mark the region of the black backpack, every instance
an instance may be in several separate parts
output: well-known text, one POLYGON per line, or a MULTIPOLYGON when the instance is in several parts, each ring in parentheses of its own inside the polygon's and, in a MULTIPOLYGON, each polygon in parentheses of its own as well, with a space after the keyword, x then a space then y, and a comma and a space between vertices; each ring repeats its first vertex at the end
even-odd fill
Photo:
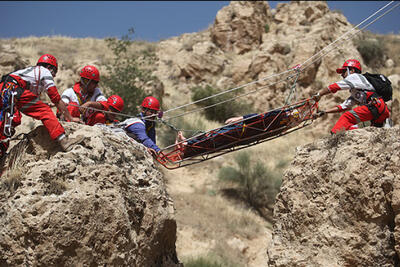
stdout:
POLYGON ((385 102, 392 100, 392 88, 390 80, 384 75, 382 74, 371 74, 367 72, 366 73, 362 75, 370 82, 375 89, 377 94, 382 97, 385 102))

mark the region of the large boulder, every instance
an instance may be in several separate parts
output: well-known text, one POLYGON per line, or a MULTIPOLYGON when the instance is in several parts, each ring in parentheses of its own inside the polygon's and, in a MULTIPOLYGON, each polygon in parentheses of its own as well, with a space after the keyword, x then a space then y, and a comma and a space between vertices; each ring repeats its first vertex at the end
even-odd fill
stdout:
POLYGON ((272 241, 268 250, 269 266, 397 266, 399 262, 400 248, 400 176, 400 127, 387 129, 370 127, 328 137, 298 148, 294 160, 285 174, 281 190, 277 197, 274 212, 274 223, 272 241))
POLYGON ((65 123, 65 128, 73 137, 80 134, 86 137, 82 142, 74 146, 72 151, 65 153, 51 139, 43 126, 38 127, 19 143, 12 148, 5 164, 0 186, 0 266, 166 266, 180 266, 175 250, 176 228, 173 203, 166 191, 163 175, 157 170, 152 158, 146 151, 144 147, 131 139, 124 133, 113 133, 104 128, 86 126, 73 123, 65 123))
POLYGON ((215 19, 214 24, 211 29, 211 37, 213 42, 224 51, 233 51, 237 54, 242 54, 248 51, 253 50, 261 44, 262 40, 262 36, 265 31, 265 28, 271 19, 271 12, 267 1, 231 1, 229 5, 219 10, 215 19))

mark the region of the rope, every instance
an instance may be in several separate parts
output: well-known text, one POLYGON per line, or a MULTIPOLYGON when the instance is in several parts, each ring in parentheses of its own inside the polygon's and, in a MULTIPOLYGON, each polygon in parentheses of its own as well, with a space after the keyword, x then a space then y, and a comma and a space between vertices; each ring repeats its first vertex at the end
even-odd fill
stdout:
POLYGON ((294 94, 295 94, 297 81, 299 77, 300 73, 300 68, 295 69, 297 70, 297 74, 295 80, 292 85, 291 90, 290 88, 290 92, 286 100, 285 101, 285 105, 288 105, 291 101, 294 94))
MULTIPOLYGON (((316 61, 325 56, 332 51, 329 51, 325 54, 322 53, 331 46, 338 42, 357 28, 364 23, 369 20, 395 1, 391 1, 391 2, 387 4, 371 15, 365 19, 360 23, 351 29, 324 48, 309 58, 300 65, 300 71, 301 71, 307 68, 311 65, 316 61), (311 59, 312 61, 310 64, 306 65, 311 59), (317 56, 321 54, 321 56, 317 57, 317 56), (312 60, 312 59, 316 57, 316 59, 312 60)), ((223 91, 217 94, 206 97, 202 99, 179 106, 168 110, 163 113, 166 113, 192 105, 206 100, 215 97, 225 94, 262 81, 270 79, 274 77, 279 76, 294 70, 299 70, 296 68, 294 69, 286 70, 286 71, 260 79, 231 89, 223 91)), ((396 7, 400 5, 399 3, 393 7, 360 29, 359 29, 357 33, 385 15, 396 7)), ((193 112, 187 112, 180 115, 173 117, 169 117, 171 118, 180 117, 193 112)), ((228 101, 225 101, 218 104, 226 103, 228 101)), ((239 97, 234 97, 230 101, 235 99, 239 97)), ((195 111, 202 110, 200 109, 196 109, 195 111)), ((240 95, 245 96, 246 94, 240 95)), ((336 45, 333 49, 337 47, 336 45)))
MULTIPOLYGON (((308 59, 300 65, 305 66, 303 69, 307 68, 322 57, 327 55, 330 51, 325 54, 321 54, 323 55, 316 58, 318 59, 311 61, 311 63, 307 65, 305 64, 313 58, 320 54, 325 50, 329 48, 329 47, 337 42, 349 34, 360 26, 378 13, 380 12, 388 6, 392 4, 395 1, 391 1, 383 7, 374 13, 357 25, 338 38, 330 44, 308 59)), ((385 15, 396 7, 400 5, 399 3, 378 17, 376 18, 371 22, 359 29, 357 32, 350 36, 351 37, 353 36, 371 24, 385 15)), ((344 41, 351 39, 349 38, 344 41)), ((334 47, 335 48, 338 46, 334 47)))
POLYGON ((285 80, 287 80, 295 76, 296 75, 290 75, 285 78, 258 88, 254 90, 248 92, 226 100, 204 107, 198 108, 178 115, 165 118, 164 120, 168 120, 180 117, 199 111, 203 110, 222 104, 236 99, 253 93, 264 90, 275 84, 276 84, 285 80))
POLYGON ((180 131, 189 132, 193 132, 194 134, 192 135, 195 135, 201 133, 205 133, 205 131, 199 130, 193 130, 179 129, 177 128, 173 125, 169 123, 164 120, 160 119, 159 121, 164 124, 171 128, 172 129, 177 132, 180 131))
MULTIPOLYGON (((361 28, 356 31, 356 32, 352 34, 346 39, 343 40, 346 41, 351 39, 351 38, 376 21, 384 16, 400 5, 400 3, 397 3, 396 5, 392 7, 376 18, 361 28)), ((303 70, 307 68, 317 61, 321 58, 325 56, 331 52, 336 48, 339 47, 337 46, 339 45, 335 46, 330 50, 327 53, 323 54, 312 61, 311 62, 311 63, 304 67, 303 70)), ((354 28, 348 32, 340 38, 335 41, 323 49, 313 56, 313 57, 320 53, 334 43, 349 33, 354 30, 354 28)), ((395 1, 392 1, 384 7, 382 8, 378 11, 373 14, 374 15, 382 9, 384 8, 393 2, 395 1)), ((306 60, 303 64, 310 60, 312 57, 310 59, 306 60)), ((357 27, 364 22, 360 23, 355 27, 357 27)), ((370 18, 372 16, 371 14, 370 18)))
MULTIPOLYGON (((86 109, 97 111, 110 114, 119 115, 126 117, 133 118, 139 118, 139 115, 133 115, 124 113, 108 111, 106 110, 99 109, 92 107, 83 107, 86 109)), ((147 116, 141 117, 149 121, 156 121, 154 120, 150 120, 156 115, 149 115, 151 116, 147 116)), ((69 105, 74 107, 78 107, 78 108, 82 107, 82 105, 68 104, 69 105)))
POLYGON ((252 82, 233 88, 216 94, 200 99, 196 101, 192 102, 173 108, 163 112, 166 113, 179 109, 186 107, 190 105, 196 104, 203 101, 207 100, 211 98, 219 96, 223 94, 231 92, 253 84, 273 78, 289 72, 293 71, 293 69, 290 69, 277 74, 274 74, 269 76, 252 82))

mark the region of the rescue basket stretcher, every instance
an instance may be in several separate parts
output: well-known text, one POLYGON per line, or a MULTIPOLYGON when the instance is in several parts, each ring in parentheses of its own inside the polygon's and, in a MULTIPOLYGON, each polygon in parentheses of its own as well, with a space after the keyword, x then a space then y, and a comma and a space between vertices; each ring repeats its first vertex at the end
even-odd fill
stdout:
POLYGON ((252 146, 284 135, 312 124, 312 116, 318 109, 318 103, 311 99, 306 99, 290 105, 289 105, 264 113, 258 114, 234 123, 197 135, 175 144, 162 149, 156 158, 156 160, 168 169, 174 169, 190 165, 214 158, 218 156, 252 146))

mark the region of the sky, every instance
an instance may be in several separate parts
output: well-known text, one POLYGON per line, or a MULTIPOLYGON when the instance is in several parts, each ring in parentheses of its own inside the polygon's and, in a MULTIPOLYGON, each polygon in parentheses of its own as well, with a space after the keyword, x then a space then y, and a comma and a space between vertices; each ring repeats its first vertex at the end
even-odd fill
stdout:
MULTIPOLYGON (((98 38, 115 37, 119 38, 127 33, 130 28, 134 28, 133 40, 142 40, 154 42, 187 33, 198 32, 207 28, 213 23, 218 11, 229 4, 229 1, 0 1, 0 38, 16 38, 34 36, 48 36, 57 35, 80 38, 89 37, 98 38)), ((327 1, 331 10, 340 10, 347 17, 348 21, 354 25, 358 24, 390 1, 327 1)), ((389 33, 400 34, 400 6, 392 11, 365 29, 375 33, 385 34, 389 33)), ((271 8, 275 8, 278 3, 287 1, 268 1, 271 8)))

